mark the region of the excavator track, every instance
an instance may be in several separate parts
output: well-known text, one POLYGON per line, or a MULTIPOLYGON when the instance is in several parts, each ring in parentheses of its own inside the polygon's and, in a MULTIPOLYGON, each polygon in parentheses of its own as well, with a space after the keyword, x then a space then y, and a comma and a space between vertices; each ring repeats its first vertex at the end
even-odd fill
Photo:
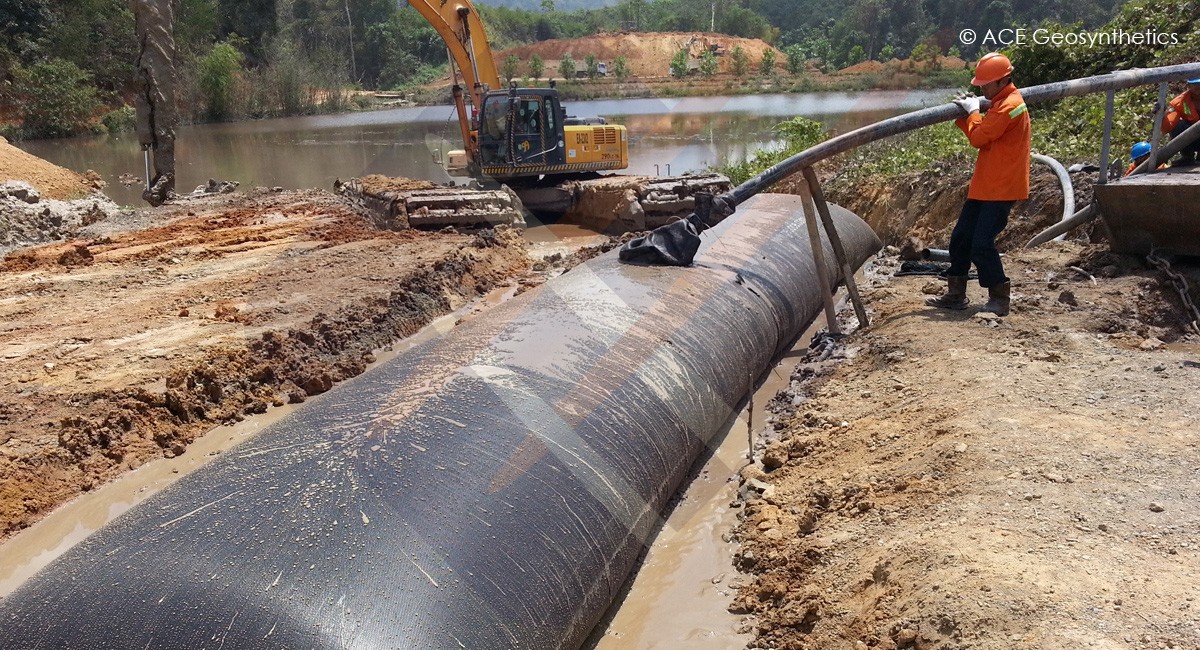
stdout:
POLYGON ((492 188, 474 189, 464 186, 440 186, 429 182, 380 176, 371 176, 335 185, 339 192, 372 216, 378 227, 395 230, 412 228, 473 227, 503 225, 524 227, 526 214, 534 214, 540 219, 576 224, 609 234, 651 229, 693 212, 696 192, 723 193, 731 188, 729 180, 720 174, 705 173, 666 177, 614 175, 547 181, 522 185, 498 185, 492 188))

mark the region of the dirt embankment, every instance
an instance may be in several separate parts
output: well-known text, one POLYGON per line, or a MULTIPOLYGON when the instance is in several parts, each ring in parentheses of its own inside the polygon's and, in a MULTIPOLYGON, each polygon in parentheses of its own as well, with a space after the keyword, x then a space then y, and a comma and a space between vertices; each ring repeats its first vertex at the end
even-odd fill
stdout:
POLYGON ((502 229, 475 234, 379 231, 335 196, 323 191, 265 192, 192 198, 169 207, 132 213, 84 228, 76 240, 13 252, 0 263, 0 353, 6 370, 0 377, 0 538, 24 527, 60 503, 157 456, 186 454, 187 444, 213 426, 326 391, 336 382, 358 375, 373 359, 373 351, 409 334, 466 301, 525 273, 529 263, 520 234, 502 229))
MULTIPOLYGON (((977 650, 1092 648, 1117 649, 1200 648, 1200 615, 1195 586, 1200 577, 1200 416, 1200 338, 1190 333, 1180 298, 1159 273, 1134 260, 1069 242, 1009 253, 1006 271, 1013 280, 1014 313, 1003 318, 926 308, 921 300, 945 285, 925 276, 890 278, 896 258, 885 259, 863 286, 873 325, 848 337, 831 357, 813 355, 795 370, 792 386, 773 403, 777 420, 760 465, 744 471, 751 488, 738 531, 737 565, 754 576, 738 593, 731 610, 746 614, 758 648, 977 650)), ((969 294, 975 306, 984 300, 983 290, 973 283, 969 294)), ((1195 288, 1200 273, 1184 266, 1195 288)))
POLYGON ((581 65, 589 55, 609 65, 610 73, 613 59, 624 55, 631 76, 642 78, 667 77, 671 75, 669 64, 680 49, 688 49, 690 58, 697 59, 710 47, 717 55, 719 73, 731 73, 731 54, 735 47, 741 47, 755 71, 765 52, 771 50, 775 52, 777 66, 782 69, 786 61, 785 55, 762 40, 736 37, 713 33, 685 32, 645 33, 622 32, 613 34, 601 34, 575 39, 552 39, 497 52, 495 56, 498 71, 509 55, 515 55, 523 65, 536 54, 545 62, 547 76, 559 76, 557 68, 560 60, 568 56, 581 65))
MULTIPOLYGON (((865 220, 887 245, 902 246, 913 236, 932 248, 946 248, 952 231, 966 197, 974 162, 964 154, 939 163, 936 168, 882 179, 852 183, 836 180, 824 186, 830 200, 847 208, 865 220)), ((1030 199, 1016 203, 1010 215, 1008 225, 996 241, 1002 249, 1020 247, 1041 231, 1061 220, 1063 211, 1063 193, 1057 177, 1044 166, 1035 164, 1031 172, 1030 199)), ((1073 174, 1073 187, 1077 209, 1091 203, 1091 187, 1095 174, 1073 174)), ((1073 231, 1068 237, 1090 242, 1099 223, 1094 222, 1088 226, 1073 231)))

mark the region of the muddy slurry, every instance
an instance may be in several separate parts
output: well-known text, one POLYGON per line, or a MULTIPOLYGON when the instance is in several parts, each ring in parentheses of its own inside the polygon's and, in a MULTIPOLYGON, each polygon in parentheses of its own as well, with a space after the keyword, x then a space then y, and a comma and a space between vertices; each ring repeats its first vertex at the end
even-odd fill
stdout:
POLYGON ((0 375, 0 536, 9 536, 60 504, 156 457, 186 455, 190 443, 208 430, 284 404, 301 402, 363 372, 376 350, 415 332, 436 317, 529 272, 529 261, 520 232, 501 227, 468 233, 378 230, 366 216, 328 191, 262 191, 188 199, 158 210, 137 211, 85 227, 70 241, 13 251, 0 262, 0 353, 6 371, 0 375))
MULTIPOLYGON (((896 258, 880 259, 864 288, 873 326, 848 337, 824 359, 810 358, 796 368, 793 385, 775 401, 778 434, 756 466, 743 472, 746 498, 737 531, 736 567, 755 577, 734 596, 730 611, 754 617, 754 648, 1008 649, 1015 648, 1200 648, 1200 621, 1195 586, 1200 578, 1200 392, 1200 346, 1174 289, 1139 260, 1066 242, 1031 251, 1010 251, 1006 269, 1013 282, 1014 311, 1003 319, 975 312, 986 294, 971 282, 972 309, 955 313, 924 307, 922 299, 945 285, 928 276, 891 277, 896 258)), ((1179 262, 1194 288, 1199 273, 1179 262)))

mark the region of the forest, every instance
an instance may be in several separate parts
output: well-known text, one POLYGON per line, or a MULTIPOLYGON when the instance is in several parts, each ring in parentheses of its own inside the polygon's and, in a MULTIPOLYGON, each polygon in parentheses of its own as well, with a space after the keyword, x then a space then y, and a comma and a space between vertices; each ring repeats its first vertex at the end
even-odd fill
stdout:
MULTIPOLYGON (((181 111, 187 121, 205 121, 344 110, 354 101, 350 89, 395 90, 425 83, 444 73, 447 56, 440 37, 407 3, 390 0, 175 0, 181 111)), ((710 31, 765 40, 793 56, 815 59, 828 71, 869 59, 906 58, 914 53, 955 52, 972 59, 979 50, 956 43, 958 30, 1040 25, 1048 21, 1078 28, 1097 27, 1114 18, 1120 0, 1054 0, 1046 3, 1027 0, 625 0, 607 4, 593 0, 504 0, 513 7, 479 0, 478 5, 495 49, 553 38, 572 38, 602 32, 710 31)), ((5 134, 14 137, 55 137, 91 130, 128 128, 135 48, 132 13, 126 0, 6 0, 0 6, 0 120, 6 124, 5 134)), ((1175 3, 1180 13, 1195 14, 1197 2, 1175 3)), ((1155 4, 1156 0, 1132 0, 1131 6, 1155 4)))

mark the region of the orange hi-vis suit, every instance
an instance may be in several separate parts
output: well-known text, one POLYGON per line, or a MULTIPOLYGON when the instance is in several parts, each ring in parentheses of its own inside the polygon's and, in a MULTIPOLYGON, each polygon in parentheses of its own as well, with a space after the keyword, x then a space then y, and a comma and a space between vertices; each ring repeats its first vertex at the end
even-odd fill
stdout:
POLYGON ((1181 121, 1193 123, 1200 119, 1200 114, 1197 110, 1196 98, 1189 89, 1170 101, 1167 111, 1161 123, 1161 131, 1170 134, 1181 121))
POLYGON ((969 187, 968 198, 986 201, 1014 201, 1029 198, 1029 186, 1031 142, 1031 120, 1023 98, 1014 85, 1010 83, 991 100, 991 106, 985 115, 975 113, 959 119, 955 123, 966 135, 971 145, 979 149, 974 173, 969 187))

